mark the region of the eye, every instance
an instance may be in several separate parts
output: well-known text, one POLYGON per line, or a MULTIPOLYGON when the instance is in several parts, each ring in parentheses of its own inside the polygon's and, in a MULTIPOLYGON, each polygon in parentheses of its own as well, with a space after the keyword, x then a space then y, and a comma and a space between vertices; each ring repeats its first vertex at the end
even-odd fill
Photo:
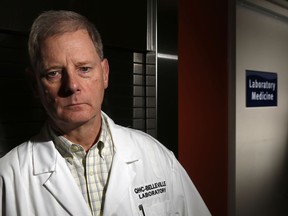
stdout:
POLYGON ((61 71, 59 70, 60 71, 54 70, 56 71, 47 71, 45 75, 45 78, 49 80, 51 80, 60 79, 62 75, 61 71))
POLYGON ((91 67, 85 66, 81 66, 77 68, 77 71, 80 76, 85 77, 86 77, 86 78, 90 76, 91 73, 90 73, 92 69, 91 67))
POLYGON ((90 71, 90 67, 80 67, 79 70, 79 72, 84 73, 88 73, 90 71))

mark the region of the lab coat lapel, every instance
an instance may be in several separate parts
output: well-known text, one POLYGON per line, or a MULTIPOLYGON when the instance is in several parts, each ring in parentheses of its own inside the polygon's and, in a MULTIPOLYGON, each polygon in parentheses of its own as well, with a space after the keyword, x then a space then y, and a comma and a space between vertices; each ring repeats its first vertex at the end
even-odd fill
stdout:
POLYGON ((112 213, 116 213, 118 208, 120 204, 123 205, 123 202, 126 202, 131 199, 128 197, 130 192, 130 187, 133 180, 136 174, 126 162, 122 160, 119 154, 115 153, 111 170, 111 174, 109 180, 108 186, 106 194, 104 209, 104 216, 113 215, 115 215, 112 213))
POLYGON ((69 170, 68 169, 66 163, 65 166, 59 165, 61 166, 58 166, 56 171, 52 173, 49 179, 45 182, 44 186, 54 197, 71 215, 81 215, 86 216, 91 215, 91 214, 85 201, 69 170))
POLYGON ((131 208, 129 200, 131 200, 130 195, 131 187, 135 177, 136 173, 133 169, 133 165, 139 161, 139 155, 136 150, 134 144, 126 130, 121 127, 117 126, 105 113, 101 113, 106 117, 111 134, 114 146, 115 154, 113 160, 105 198, 103 216, 119 215, 119 210, 123 212, 126 206, 126 211, 131 212, 127 209, 131 208))
POLYGON ((38 177, 42 183, 43 187, 47 189, 64 209, 72 215, 80 215, 87 216, 91 214, 87 205, 77 185, 74 180, 72 175, 65 161, 58 152, 55 147, 53 143, 48 136, 46 127, 44 127, 38 136, 37 136, 31 141, 34 143, 33 148, 33 159, 34 175, 38 177))

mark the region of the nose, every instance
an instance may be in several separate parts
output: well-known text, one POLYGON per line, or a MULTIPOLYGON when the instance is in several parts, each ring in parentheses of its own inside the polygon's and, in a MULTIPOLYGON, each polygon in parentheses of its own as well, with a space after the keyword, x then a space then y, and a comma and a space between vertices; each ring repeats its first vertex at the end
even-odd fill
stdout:
POLYGON ((62 75, 62 83, 61 94, 64 96, 69 96, 76 93, 76 92, 81 90, 80 89, 79 81, 76 74, 72 71, 64 71, 62 75))

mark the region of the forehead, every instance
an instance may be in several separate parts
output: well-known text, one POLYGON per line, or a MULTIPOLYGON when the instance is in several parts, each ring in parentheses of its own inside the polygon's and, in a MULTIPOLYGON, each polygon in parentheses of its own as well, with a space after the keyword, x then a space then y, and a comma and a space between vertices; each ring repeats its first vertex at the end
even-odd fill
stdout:
POLYGON ((70 55, 74 56, 79 55, 86 55, 91 54, 99 56, 93 42, 88 33, 86 30, 78 30, 74 32, 69 32, 62 34, 60 34, 49 37, 44 41, 43 40, 42 49, 42 56, 43 60, 54 57, 54 58, 58 56, 65 55, 70 55))
POLYGON ((66 32, 50 36, 45 39, 44 40, 42 44, 44 47, 48 45, 48 46, 52 46, 57 43, 58 46, 62 44, 64 44, 64 45, 68 43, 72 44, 73 43, 78 43, 80 42, 89 44, 94 46, 93 42, 90 36, 86 30, 82 30, 83 29, 74 31, 70 32, 66 32))
POLYGON ((40 60, 37 69, 40 73, 42 73, 49 69, 54 68, 62 68, 67 67, 72 65, 77 66, 75 65, 91 64, 93 65, 100 64, 102 60, 101 59, 89 35, 86 31, 80 30, 79 31, 67 33, 50 37, 45 40, 42 45, 41 54, 40 60))

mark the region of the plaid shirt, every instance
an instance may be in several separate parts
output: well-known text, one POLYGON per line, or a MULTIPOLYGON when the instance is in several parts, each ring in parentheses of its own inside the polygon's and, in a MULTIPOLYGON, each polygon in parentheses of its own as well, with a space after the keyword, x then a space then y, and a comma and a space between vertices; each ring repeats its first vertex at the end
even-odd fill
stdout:
POLYGON ((85 151, 82 146, 71 142, 63 136, 57 136, 55 132, 50 128, 49 129, 50 134, 54 142, 57 149, 60 153, 66 160, 67 165, 69 168, 79 188, 82 193, 85 200, 90 209, 93 216, 97 216, 102 215, 103 207, 109 174, 111 166, 114 153, 113 145, 110 132, 106 120, 102 116, 102 125, 99 140, 91 148, 87 153, 85 151))

